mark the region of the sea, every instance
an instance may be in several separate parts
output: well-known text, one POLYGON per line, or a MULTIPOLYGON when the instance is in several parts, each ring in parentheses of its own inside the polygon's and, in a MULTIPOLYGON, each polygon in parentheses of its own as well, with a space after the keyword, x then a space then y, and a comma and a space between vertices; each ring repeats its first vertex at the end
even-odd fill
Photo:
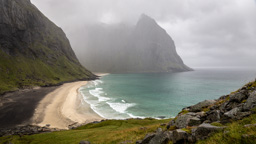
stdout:
POLYGON ((183 108, 197 103, 204 100, 218 99, 221 96, 229 94, 238 89, 248 82, 255 80, 256 76, 256 69, 244 68, 196 68, 195 71, 172 73, 121 74, 109 74, 100 78, 99 80, 91 81, 86 85, 80 88, 79 90, 82 95, 84 101, 88 103, 95 112, 102 117, 108 119, 144 118, 148 117, 157 118, 171 118, 176 116, 183 108))

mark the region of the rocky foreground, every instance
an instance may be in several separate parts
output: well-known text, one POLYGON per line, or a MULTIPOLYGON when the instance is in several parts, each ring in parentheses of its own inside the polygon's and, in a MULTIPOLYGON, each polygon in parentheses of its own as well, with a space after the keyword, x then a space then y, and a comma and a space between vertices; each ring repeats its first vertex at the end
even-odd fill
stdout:
MULTIPOLYGON (((167 130, 164 131, 160 128, 154 133, 147 134, 144 139, 136 142, 138 144, 168 144, 171 140, 174 144, 191 143, 196 143, 197 141, 206 139, 210 136, 216 132, 224 131, 226 127, 221 125, 224 124, 235 121, 240 120, 251 115, 255 113, 256 99, 256 81, 249 83, 240 89, 228 95, 223 96, 216 100, 206 100, 195 105, 184 108, 173 120, 171 120, 167 126, 167 130)), ((252 124, 250 125, 246 125, 243 127, 249 127, 256 124, 252 124)))

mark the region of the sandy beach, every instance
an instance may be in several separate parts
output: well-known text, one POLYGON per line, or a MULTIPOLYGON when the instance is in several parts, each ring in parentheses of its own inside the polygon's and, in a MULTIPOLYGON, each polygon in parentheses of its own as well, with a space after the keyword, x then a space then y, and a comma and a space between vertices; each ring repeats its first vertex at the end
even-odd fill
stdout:
POLYGON ((81 124, 102 120, 103 118, 98 115, 90 108, 89 104, 85 103, 86 102, 81 101, 81 96, 78 91, 78 89, 82 86, 86 85, 87 81, 78 81, 80 82, 75 82, 63 84, 63 85, 46 95, 39 103, 35 111, 33 118, 32 117, 33 124, 44 126, 50 123, 50 127, 55 128, 64 129, 68 129, 68 126, 73 124, 76 123, 81 124))

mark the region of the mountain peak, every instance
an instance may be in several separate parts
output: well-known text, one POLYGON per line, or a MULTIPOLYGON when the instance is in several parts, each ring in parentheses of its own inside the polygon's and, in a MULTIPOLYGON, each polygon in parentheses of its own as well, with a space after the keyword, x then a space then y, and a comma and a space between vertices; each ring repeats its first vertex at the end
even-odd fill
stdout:
POLYGON ((156 25, 156 21, 152 18, 145 14, 141 14, 140 19, 139 17, 138 23, 155 23, 156 25))

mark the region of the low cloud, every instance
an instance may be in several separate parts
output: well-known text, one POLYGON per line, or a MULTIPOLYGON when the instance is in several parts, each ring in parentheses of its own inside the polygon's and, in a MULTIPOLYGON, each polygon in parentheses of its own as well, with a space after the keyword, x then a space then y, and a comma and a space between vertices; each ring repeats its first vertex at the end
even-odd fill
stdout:
POLYGON ((241 67, 245 66, 252 67, 256 67, 255 63, 256 59, 255 55, 256 53, 256 0, 224 0, 220 1, 212 0, 157 0, 131 0, 127 1, 119 0, 109 0, 105 1, 95 0, 39 0, 31 0, 43 13, 59 26, 63 28, 71 42, 71 43, 76 52, 83 47, 79 45, 78 37, 85 37, 82 35, 76 35, 76 31, 86 29, 86 25, 101 22, 111 24, 123 22, 131 24, 135 24, 141 14, 144 13, 155 19, 159 25, 163 27, 175 41, 177 48, 179 54, 187 65, 192 67, 231 66, 241 67))

